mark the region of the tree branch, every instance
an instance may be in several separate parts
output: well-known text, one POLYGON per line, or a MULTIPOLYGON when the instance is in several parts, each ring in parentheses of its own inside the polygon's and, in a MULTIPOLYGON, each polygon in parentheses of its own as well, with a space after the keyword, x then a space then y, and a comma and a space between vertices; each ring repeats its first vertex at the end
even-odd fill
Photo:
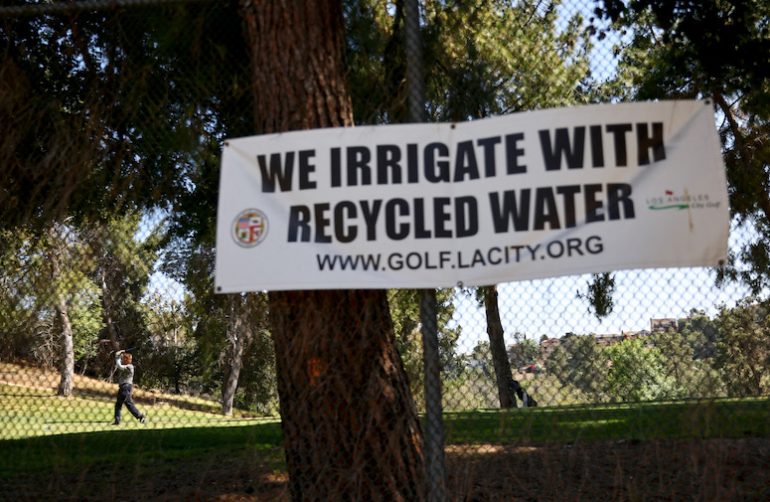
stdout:
MULTIPOLYGON (((740 126, 735 118, 731 107, 720 92, 714 91, 712 94, 714 99, 724 114, 734 139, 734 147, 738 150, 740 157, 743 161, 743 165, 751 169, 749 160, 751 156, 740 126)), ((770 220, 770 198, 765 188, 765 183, 755 183, 753 187, 759 208, 761 209, 766 219, 770 220)))

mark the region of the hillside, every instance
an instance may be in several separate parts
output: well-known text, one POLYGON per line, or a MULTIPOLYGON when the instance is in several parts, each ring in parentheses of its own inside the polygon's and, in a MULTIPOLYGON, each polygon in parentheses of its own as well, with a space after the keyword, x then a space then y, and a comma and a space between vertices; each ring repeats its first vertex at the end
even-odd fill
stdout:
MULTIPOLYGON (((8 439, 66 433, 110 430, 117 386, 113 383, 75 374, 73 396, 66 398, 57 396, 58 373, 50 369, 18 364, 0 363, 0 439, 8 439)), ((128 417, 117 430, 143 427, 152 429, 197 426, 219 426, 242 425, 276 420, 257 417, 237 409, 231 417, 221 416, 219 403, 198 397, 169 394, 135 387, 134 398, 138 406, 150 419, 144 427, 128 417)))

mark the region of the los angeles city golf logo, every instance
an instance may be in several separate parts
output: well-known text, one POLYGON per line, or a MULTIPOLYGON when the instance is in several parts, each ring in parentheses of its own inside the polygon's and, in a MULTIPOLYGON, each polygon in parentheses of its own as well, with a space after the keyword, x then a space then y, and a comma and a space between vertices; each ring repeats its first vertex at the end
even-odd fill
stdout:
POLYGON ((664 196, 651 197, 647 198, 646 202, 649 209, 658 211, 663 210, 699 209, 710 208, 718 208, 720 205, 720 201, 711 201, 709 194, 689 194, 686 189, 682 194, 677 194, 671 190, 665 190, 664 196))
POLYGON ((250 248, 254 247, 264 240, 268 232, 268 220, 265 214, 257 209, 252 208, 241 211, 236 217, 231 227, 233 240, 241 247, 250 248))

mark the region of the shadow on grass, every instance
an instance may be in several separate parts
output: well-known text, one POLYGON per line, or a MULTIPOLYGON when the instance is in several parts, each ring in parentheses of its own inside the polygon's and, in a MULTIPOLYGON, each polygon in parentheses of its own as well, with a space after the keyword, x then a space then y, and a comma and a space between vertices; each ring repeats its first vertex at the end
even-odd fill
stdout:
POLYGON ((74 434, 0 443, 0 449, 17 458, 12 468, 0 461, 0 484, 4 487, 1 499, 6 496, 13 500, 210 500, 221 494, 260 495, 259 500, 273 500, 283 492, 286 479, 282 448, 275 445, 275 431, 252 426, 240 428, 177 429, 160 431, 129 431, 74 434))
MULTIPOLYGON (((770 479, 770 440, 763 438, 745 439, 622 441, 539 445, 513 444, 459 444, 446 447, 448 497, 449 501, 536 500, 541 502, 571 500, 696 500, 753 501, 768 500, 770 479)), ((116 455, 77 461, 75 468, 68 468, 66 456, 55 447, 52 452, 60 459, 46 470, 8 476, 0 474, 4 494, 16 500, 84 500, 88 499, 179 500, 257 500, 288 501, 286 471, 281 448, 273 446, 257 447, 240 444, 243 434, 227 438, 222 448, 196 444, 195 431, 185 431, 192 433, 190 449, 173 455, 149 448, 153 440, 142 442, 127 458, 116 455)), ((72 443, 69 457, 79 457, 83 454, 72 443)), ((143 433, 112 445, 132 443, 143 433)), ((172 448, 165 442, 163 449, 172 448)))
MULTIPOLYGON (((770 402, 765 399, 603 406, 450 413, 446 415, 448 484, 451 500, 563 500, 568 497, 589 500, 770 500, 770 402)), ((61 435, 0 442, 0 487, 15 500, 121 499, 120 487, 131 485, 131 498, 177 500, 286 500, 286 479, 280 423, 275 422, 233 427, 195 427, 172 429, 135 429, 61 435)))
POLYGON ((65 434, 0 441, 0 481, 4 478, 21 478, 39 473, 54 472, 67 476, 90 470, 97 466, 112 465, 151 471, 156 466, 190 461, 194 463, 217 457, 260 457, 264 454, 271 464, 277 463, 274 451, 281 451, 282 439, 280 423, 262 423, 245 426, 172 428, 174 429, 117 429, 95 432, 65 434))

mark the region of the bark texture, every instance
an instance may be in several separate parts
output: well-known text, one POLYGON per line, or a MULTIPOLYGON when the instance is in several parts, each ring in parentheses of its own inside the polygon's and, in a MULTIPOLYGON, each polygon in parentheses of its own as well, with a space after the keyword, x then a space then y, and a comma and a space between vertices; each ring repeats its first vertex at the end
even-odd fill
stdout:
POLYGON ((352 106, 345 80, 344 41, 344 29, 341 4, 337 1, 282 0, 276 1, 247 0, 242 5, 242 11, 252 49, 252 67, 254 95, 254 114, 257 133, 264 134, 301 129, 348 126, 353 124, 352 106))
POLYGON ((244 300, 240 295, 234 294, 229 296, 229 321, 227 329, 227 344, 225 358, 225 376, 222 391, 222 411, 225 416, 232 416, 233 404, 238 384, 243 361, 243 353, 248 334, 244 320, 244 300))
POLYGON ((495 286, 485 286, 481 288, 487 323, 487 331, 490 343, 490 350, 492 354, 499 399, 501 408, 510 408, 516 406, 515 396, 511 387, 512 373, 505 345, 504 334, 499 311, 498 294, 495 286))
MULTIPOLYGON (((374 290, 270 292, 269 305, 276 361, 284 441, 292 500, 396 500, 415 501, 424 500, 424 464, 419 423, 402 363, 398 355, 385 291, 374 290)), ((249 0, 240 5, 253 54, 252 65, 255 100, 255 124, 257 133, 270 133, 314 128, 352 126, 352 108, 345 80, 343 17, 341 2, 298 0, 272 1, 249 0)))
POLYGON ((69 317, 67 305, 63 298, 59 298, 56 303, 55 310, 59 321, 54 324, 59 326, 61 330, 60 335, 60 339, 62 354, 62 359, 60 369, 60 381, 57 388, 57 394, 61 396, 71 396, 73 391, 74 365, 74 350, 72 326, 69 317))
MULTIPOLYGON (((60 348, 60 361, 59 365, 60 379, 57 389, 57 395, 68 397, 72 395, 74 383, 74 345, 72 324, 70 320, 68 303, 60 277, 61 273, 60 256, 61 249, 55 244, 49 254, 49 262, 51 266, 53 290, 52 296, 54 311, 56 316, 53 324, 54 328, 59 330, 60 348)), ((51 234, 52 242, 56 242, 55 231, 52 226, 51 234)))
POLYGON ((292 498, 296 500, 422 500, 424 472, 421 432, 402 363, 396 349, 385 291, 340 291, 272 293, 270 305, 276 356, 282 422, 292 498))

